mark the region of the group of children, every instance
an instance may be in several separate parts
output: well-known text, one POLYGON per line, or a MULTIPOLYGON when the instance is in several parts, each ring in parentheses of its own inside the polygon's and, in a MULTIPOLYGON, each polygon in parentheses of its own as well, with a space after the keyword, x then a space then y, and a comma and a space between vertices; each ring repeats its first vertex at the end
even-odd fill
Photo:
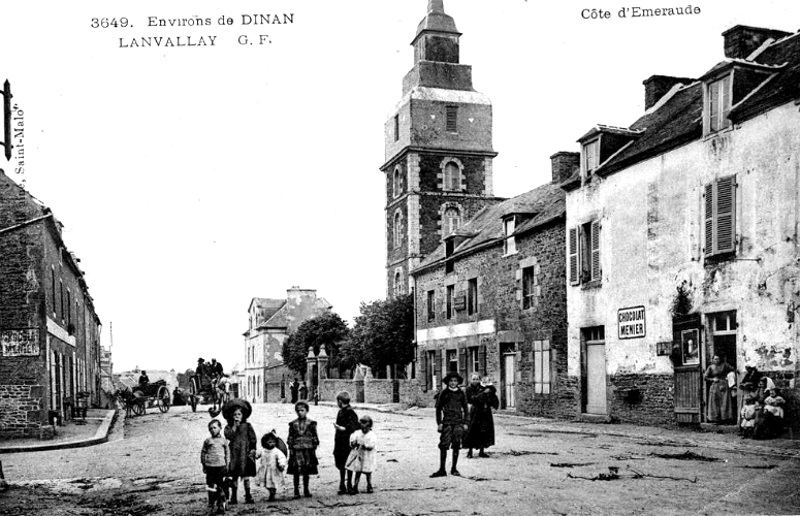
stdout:
MULTIPOLYGON (((201 453, 201 461, 206 478, 209 509, 223 513, 228 504, 238 504, 237 491, 240 477, 245 491, 245 504, 255 503, 251 492, 250 479, 255 477, 257 485, 263 485, 269 492, 269 501, 274 501, 279 488, 283 487, 286 473, 293 476, 294 498, 301 498, 300 487, 301 476, 303 483, 303 496, 310 497, 309 476, 318 474, 319 462, 315 453, 319 443, 316 422, 308 418, 309 404, 301 399, 295 405, 296 419, 289 423, 289 431, 286 443, 272 430, 261 437, 262 450, 258 450, 255 431, 247 420, 252 412, 251 404, 241 399, 234 399, 224 407, 222 413, 227 423, 223 431, 221 422, 213 418, 208 425, 210 436, 204 442, 201 453)), ((334 426, 336 430, 334 452, 335 463, 340 472, 339 494, 357 494, 361 475, 365 476, 367 493, 373 493, 371 477, 376 465, 375 449, 376 445, 372 419, 368 416, 358 417, 350 405, 350 394, 342 391, 337 397, 339 412, 334 426)))
POLYGON ((759 439, 772 437, 778 434, 783 423, 785 400, 778 389, 773 386, 764 392, 765 396, 761 398, 755 394, 750 394, 745 397, 740 414, 740 432, 743 437, 759 439))

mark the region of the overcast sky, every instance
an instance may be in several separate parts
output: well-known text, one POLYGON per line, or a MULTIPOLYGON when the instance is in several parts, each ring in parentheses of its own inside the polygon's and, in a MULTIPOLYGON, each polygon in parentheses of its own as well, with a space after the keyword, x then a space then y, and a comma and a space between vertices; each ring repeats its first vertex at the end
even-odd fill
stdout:
MULTIPOLYGON (((402 78, 413 65, 411 42, 428 0, 309 0, 156 2, 139 1, 19 2, 5 4, 0 15, 0 79, 10 79, 15 103, 24 110, 26 188, 49 207, 63 224, 66 244, 79 258, 103 325, 102 345, 109 346, 112 322, 115 369, 187 369, 201 356, 215 356, 228 367, 242 360, 251 297, 283 298, 291 285, 315 289, 348 321, 358 314, 359 304, 385 295, 384 181, 379 168, 384 162, 383 125, 400 99, 402 78), (130 41, 155 36, 209 44, 204 47, 136 48, 130 41), (242 25, 242 14, 293 14, 294 24, 242 25), (211 26, 147 27, 149 16, 170 19, 209 18, 211 26), (92 28, 92 18, 127 18, 129 27, 92 28), (219 26, 222 15, 232 18, 233 25, 219 26), (239 45, 241 34, 254 44, 239 45)), ((723 31, 739 23, 795 32, 800 24, 800 3, 789 1, 692 2, 701 14, 620 20, 617 13, 626 6, 658 7, 664 2, 621 3, 444 0, 461 33, 461 62, 472 65, 474 86, 493 101, 496 195, 510 198, 550 180, 549 155, 561 150, 578 151, 575 140, 597 123, 627 127, 643 113, 643 80, 654 74, 698 77, 723 58, 723 31), (599 5, 611 12, 611 19, 582 19, 582 9, 599 5)), ((16 156, 10 163, 0 157, 0 166, 15 179, 16 156)))

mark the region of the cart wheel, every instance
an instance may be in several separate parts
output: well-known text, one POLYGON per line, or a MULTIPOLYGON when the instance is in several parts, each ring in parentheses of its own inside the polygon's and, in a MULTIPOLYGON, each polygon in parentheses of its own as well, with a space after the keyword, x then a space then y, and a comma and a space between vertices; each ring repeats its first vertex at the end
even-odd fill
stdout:
POLYGON ((163 414, 169 410, 170 406, 171 399, 169 391, 166 386, 162 385, 157 392, 157 396, 156 401, 159 409, 163 414))
POLYGON ((197 381, 198 381, 196 376, 191 376, 189 384, 189 394, 190 392, 189 399, 190 403, 193 412, 196 412, 198 402, 198 398, 197 394, 199 389, 198 390, 197 381))
POLYGON ((145 414, 146 410, 144 400, 138 399, 134 402, 132 409, 133 413, 138 416, 141 415, 145 414))

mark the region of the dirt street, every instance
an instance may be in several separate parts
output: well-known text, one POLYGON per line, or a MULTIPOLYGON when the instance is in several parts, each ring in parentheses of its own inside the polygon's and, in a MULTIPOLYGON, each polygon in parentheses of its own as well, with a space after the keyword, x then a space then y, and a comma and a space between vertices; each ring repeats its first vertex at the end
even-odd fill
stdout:
MULTIPOLYGON (((563 424, 558 431, 524 418, 496 417, 497 445, 489 450, 490 458, 465 459, 463 451, 459 466, 463 477, 429 478, 438 461, 436 424, 428 414, 392 414, 370 411, 378 438, 378 469, 374 476, 375 494, 337 496, 338 475, 332 458, 334 407, 312 406, 309 417, 318 421, 322 443, 318 451, 320 475, 311 479, 312 499, 292 500, 290 481, 277 502, 268 503, 266 490, 255 488, 256 504, 232 507, 227 514, 426 515, 451 514, 488 515, 545 514, 800 514, 800 461, 793 458, 753 454, 707 445, 710 441, 700 439, 694 444, 669 442, 654 428, 650 438, 614 437, 563 424)), ((126 422, 123 439, 90 448, 0 456, 10 489, 0 494, 0 515, 205 515, 206 500, 199 454, 209 416, 204 410, 193 414, 188 407, 173 407, 166 415, 154 411, 126 422)), ((285 438, 289 421, 295 417, 291 405, 256 405, 251 421, 259 437, 273 427, 285 438)))

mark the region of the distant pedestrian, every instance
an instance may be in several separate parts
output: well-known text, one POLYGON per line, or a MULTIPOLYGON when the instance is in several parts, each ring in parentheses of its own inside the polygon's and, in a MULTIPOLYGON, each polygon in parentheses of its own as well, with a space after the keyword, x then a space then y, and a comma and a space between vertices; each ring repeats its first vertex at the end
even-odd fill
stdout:
POLYGON ((316 449, 319 445, 319 440, 316 422, 308 418, 309 406, 306 401, 300 400, 295 405, 295 410, 298 417, 289 424, 289 432, 287 443, 289 450, 288 473, 293 475, 294 491, 294 498, 300 498, 299 483, 301 475, 303 477, 304 497, 312 497, 309 487, 309 475, 318 475, 318 460, 316 454, 316 449))
POLYGON ((347 463, 347 467, 348 473, 354 472, 355 476, 352 487, 349 491, 350 494, 358 494, 360 478, 363 472, 367 484, 366 493, 373 493, 373 488, 371 479, 377 463, 376 450, 377 441, 373 427, 373 422, 370 416, 364 416, 359 419, 360 430, 357 430, 351 435, 350 440, 351 451, 347 463))
POLYGON ((261 442, 263 450, 259 452, 260 464, 256 478, 256 484, 265 486, 269 493, 268 501, 274 501, 276 493, 278 488, 283 488, 285 484, 285 476, 287 465, 286 446, 273 430, 262 437, 261 442))
POLYGON ((250 489, 250 478, 256 476, 257 436, 252 426, 247 420, 253 411, 250 405, 246 400, 236 399, 227 403, 223 408, 223 415, 228 423, 225 429, 224 433, 230 444, 230 459, 229 474, 232 478, 233 484, 230 499, 230 505, 238 504, 237 494, 239 478, 242 478, 245 494, 245 504, 254 504, 250 489))
POLYGON ((361 427, 357 414, 351 406, 351 395, 346 391, 342 391, 337 396, 337 403, 340 409, 334 424, 335 429, 334 448, 333 452, 335 461, 335 466, 339 470, 340 480, 338 494, 343 495, 348 493, 352 486, 352 471, 346 471, 346 463, 351 451, 350 442, 350 436, 361 427), (345 485, 345 476, 346 474, 347 480, 345 485))
POLYGON ((307 383, 303 380, 302 384, 299 389, 299 394, 300 400, 307 400, 308 398, 308 388, 307 383))
POLYGON ((290 386, 291 402, 292 404, 296 404, 298 400, 299 383, 298 382, 296 378, 291 382, 290 386))
POLYGON ((432 474, 430 478, 442 477, 447 475, 445 467, 448 449, 452 449, 452 463, 450 473, 455 476, 460 476, 457 466, 459 452, 463 438, 468 428, 467 423, 468 408, 465 393, 458 387, 464 380, 457 372, 450 372, 443 378, 443 382, 446 386, 439 392, 436 403, 436 418, 440 440, 439 444, 440 454, 440 468, 432 474))
POLYGON ((467 402, 470 406, 469 413, 469 428, 463 446, 468 449, 467 457, 472 459, 474 447, 479 450, 478 457, 488 457, 484 449, 495 444, 495 435, 492 410, 499 408, 499 400, 496 394, 496 389, 487 377, 481 378, 480 373, 473 373, 470 384, 466 389, 466 396, 467 402))
POLYGON ((203 467, 203 472, 206 476, 206 483, 208 494, 208 507, 212 510, 217 506, 224 511, 228 494, 224 487, 224 479, 228 468, 230 457, 228 442, 221 434, 222 427, 219 420, 213 419, 207 424, 210 435, 204 442, 201 452, 201 463, 203 467))

